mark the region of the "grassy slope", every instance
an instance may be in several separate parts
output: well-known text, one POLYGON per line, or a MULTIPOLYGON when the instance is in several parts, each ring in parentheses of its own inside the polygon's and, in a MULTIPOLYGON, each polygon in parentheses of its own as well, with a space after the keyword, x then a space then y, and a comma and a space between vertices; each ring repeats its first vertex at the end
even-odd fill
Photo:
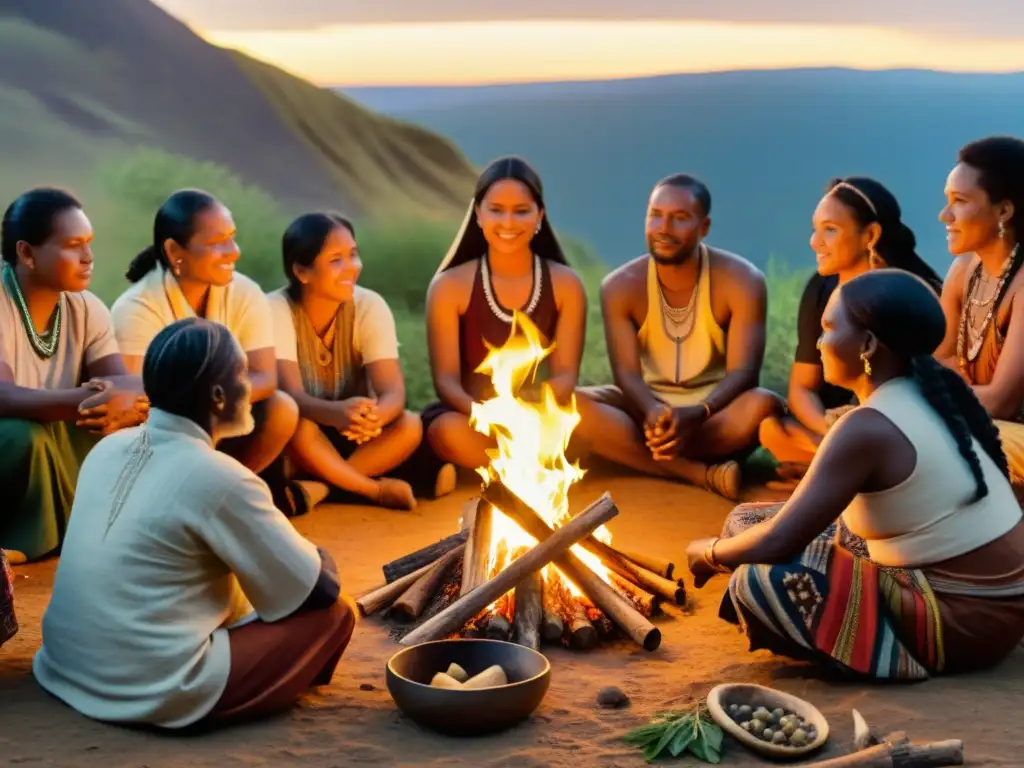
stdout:
MULTIPOLYGON (((453 144, 436 134, 372 112, 345 99, 248 57, 211 46, 151 3, 141 0, 107 0, 89 7, 77 0, 10 0, 0 7, 0 148, 5 164, 19 158, 27 165, 49 161, 75 187, 88 180, 95 166, 126 147, 148 146, 228 168, 246 182, 261 187, 291 211, 312 207, 340 207, 357 216, 394 215, 448 218, 459 214, 476 175, 473 167, 453 144)), ((16 192, 11 179, 0 185, 7 198, 16 192)))
POLYGON ((358 210, 379 211, 390 216, 442 218, 459 213, 472 193, 475 171, 459 150, 447 140, 414 125, 373 113, 347 98, 314 86, 279 69, 236 52, 234 58, 240 69, 261 91, 286 125, 299 136, 339 186, 346 190, 358 210))

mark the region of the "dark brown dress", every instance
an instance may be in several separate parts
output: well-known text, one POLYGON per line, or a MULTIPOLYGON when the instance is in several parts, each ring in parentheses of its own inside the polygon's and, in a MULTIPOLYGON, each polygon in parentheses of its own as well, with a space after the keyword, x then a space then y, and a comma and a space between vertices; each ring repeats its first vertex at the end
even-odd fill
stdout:
MULTIPOLYGON (((507 341, 512 329, 512 311, 501 305, 490 282, 486 281, 481 258, 478 262, 469 303, 459 322, 459 339, 461 358, 461 379, 466 391, 478 400, 487 399, 493 392, 488 376, 475 372, 488 354, 488 344, 498 348, 507 341)), ((527 306, 521 309, 537 327, 547 343, 553 339, 557 326, 558 314, 548 261, 539 258, 539 267, 535 272, 535 282, 527 306)), ((424 431, 440 416, 455 409, 440 400, 425 407, 422 416, 424 431)))

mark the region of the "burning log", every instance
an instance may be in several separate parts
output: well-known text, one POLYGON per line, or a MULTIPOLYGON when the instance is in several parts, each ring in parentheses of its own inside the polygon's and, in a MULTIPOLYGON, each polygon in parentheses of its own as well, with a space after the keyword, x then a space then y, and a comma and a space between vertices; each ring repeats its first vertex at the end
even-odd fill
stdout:
POLYGON ((549 579, 543 585, 543 613, 541 635, 545 642, 551 644, 562 642, 565 630, 559 585, 556 579, 549 579))
MULTIPOLYGON (((677 583, 639 566, 629 560, 612 548, 591 536, 579 544, 601 559, 605 566, 650 592, 661 596, 680 605, 685 604, 685 589, 677 583)), ((492 482, 484 489, 483 499, 501 510, 536 538, 536 534, 526 527, 521 517, 531 517, 548 526, 528 505, 499 482, 492 482)))
POLYGON ((484 636, 489 639, 507 641, 511 640, 512 634, 512 623, 507 617, 500 613, 495 613, 490 616, 484 636))
POLYGON ((458 557, 462 557, 465 544, 460 544, 433 563, 427 571, 395 601, 389 610, 389 615, 397 615, 407 620, 418 618, 431 598, 443 584, 446 576, 458 557))
POLYGON ((465 522, 469 535, 464 552, 461 595, 464 596, 487 580, 492 528, 493 511, 489 504, 479 501, 466 511, 465 522))
MULTIPOLYGON (((400 643, 408 646, 439 639, 458 629, 482 609, 519 584, 525 578, 567 552, 575 543, 595 530, 619 513, 609 494, 605 494, 586 510, 553 533, 547 528, 548 535, 526 554, 513 562, 496 576, 468 593, 404 637, 400 643)), ((621 603, 632 611, 623 598, 621 603)))
MULTIPOLYGON (((597 607, 602 611, 632 639, 650 652, 660 647, 661 632, 636 610, 627 599, 605 582, 576 556, 568 551, 557 559, 557 567, 590 598, 597 607)), ((554 532, 541 517, 511 492, 502 488, 501 498, 509 505, 500 509, 514 520, 530 535, 539 541, 544 542, 557 535, 561 528, 554 532)), ((496 486, 492 484, 484 491, 484 497, 489 500, 489 492, 496 486)), ((570 525, 578 518, 573 518, 570 525)))
POLYGON ((648 618, 660 612, 660 607, 657 597, 643 590, 632 582, 614 573, 610 576, 613 586, 624 595, 640 614, 648 618))
POLYGON ((572 613, 569 623, 569 647, 578 650, 589 650, 596 647, 599 638, 595 627, 588 617, 586 608, 580 601, 574 601, 572 608, 572 613))
POLYGON ((433 567, 433 563, 428 563, 419 569, 389 584, 385 584, 368 591, 355 600, 363 616, 369 616, 389 604, 402 594, 433 567))
POLYGON ((592 604, 587 603, 585 607, 587 618, 594 626, 598 633, 599 639, 608 639, 614 636, 616 631, 614 623, 602 612, 592 604))
POLYGON ((435 563, 440 558, 460 545, 465 544, 469 535, 468 531, 463 530, 421 549, 397 559, 383 566, 383 572, 387 583, 391 583, 400 578, 429 564, 435 563))
POLYGON ((512 630, 510 597, 507 592, 496 603, 495 609, 488 618, 484 635, 488 639, 507 641, 511 640, 512 630))
MULTIPOLYGON (((517 643, 537 651, 540 645, 541 627, 543 615, 543 598, 544 586, 542 574, 538 571, 532 574, 525 579, 515 588, 513 601, 514 607, 515 638, 517 643)), ((561 626, 558 633, 561 635, 561 626)))
POLYGON ((621 551, 616 549, 615 551, 621 556, 639 566, 667 579, 672 580, 675 567, 675 564, 670 561, 656 557, 628 551, 621 551))

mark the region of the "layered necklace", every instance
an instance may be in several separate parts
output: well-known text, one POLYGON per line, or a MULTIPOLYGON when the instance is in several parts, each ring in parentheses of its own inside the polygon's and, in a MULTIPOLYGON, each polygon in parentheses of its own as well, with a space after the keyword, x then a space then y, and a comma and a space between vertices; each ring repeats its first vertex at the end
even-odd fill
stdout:
MULTIPOLYGON (((497 318, 506 324, 512 324, 513 316, 503 310, 496 300, 492 285, 488 258, 485 254, 481 260, 481 279, 486 300, 491 311, 497 318)), ((528 316, 532 315, 540 300, 542 291, 543 275, 540 257, 534 254, 533 277, 533 289, 529 302, 522 312, 528 316)))
POLYGON ((41 359, 50 359, 55 353, 60 339, 62 323, 62 303, 59 299, 48 323, 48 330, 41 334, 36 331, 25 299, 13 267, 8 262, 3 265, 3 281, 6 289, 15 299, 32 348, 41 359))
POLYGON ((698 262, 698 270, 694 285, 687 303, 681 307, 674 307, 670 305, 666 296, 664 287, 659 278, 658 282, 662 319, 665 332, 677 344, 685 340, 692 332, 695 322, 695 309, 700 281, 700 274, 702 265, 698 262))
POLYGON ((984 338, 998 310, 996 299, 1002 295, 1003 288, 1008 278, 1010 269, 1016 258, 1020 247, 1018 242, 1008 257, 999 276, 996 280, 994 289, 988 290, 992 280, 986 273, 984 277, 984 294, 981 289, 983 272, 983 266, 980 261, 970 276, 965 294, 965 302, 958 330, 957 353, 960 368, 966 375, 968 362, 973 363, 977 358, 984 343, 984 338), (983 317, 979 323, 978 316, 983 317))

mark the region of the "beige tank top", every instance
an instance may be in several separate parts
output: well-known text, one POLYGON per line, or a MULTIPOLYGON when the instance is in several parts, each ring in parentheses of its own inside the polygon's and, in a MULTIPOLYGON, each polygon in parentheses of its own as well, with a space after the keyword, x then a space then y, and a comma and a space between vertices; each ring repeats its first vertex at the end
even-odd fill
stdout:
POLYGON ((638 333, 642 377, 652 392, 674 408, 699 402, 726 376, 726 334, 716 321, 712 310, 711 293, 710 258, 707 247, 702 243, 699 248, 700 268, 693 309, 694 319, 689 332, 682 338, 670 334, 670 326, 665 315, 661 288, 654 259, 648 259, 647 290, 647 316, 638 333))
POLYGON ((917 456, 915 468, 909 477, 897 486, 880 492, 858 494, 841 516, 849 530, 866 540, 871 559, 882 565, 901 567, 920 567, 963 555, 995 540, 1009 531, 1021 520, 1022 513, 1008 481, 975 439, 973 443, 988 489, 988 495, 979 501, 971 502, 975 489, 975 481, 948 428, 911 378, 903 377, 887 382, 876 390, 861 407, 872 408, 886 416, 905 436, 915 449, 917 456))

